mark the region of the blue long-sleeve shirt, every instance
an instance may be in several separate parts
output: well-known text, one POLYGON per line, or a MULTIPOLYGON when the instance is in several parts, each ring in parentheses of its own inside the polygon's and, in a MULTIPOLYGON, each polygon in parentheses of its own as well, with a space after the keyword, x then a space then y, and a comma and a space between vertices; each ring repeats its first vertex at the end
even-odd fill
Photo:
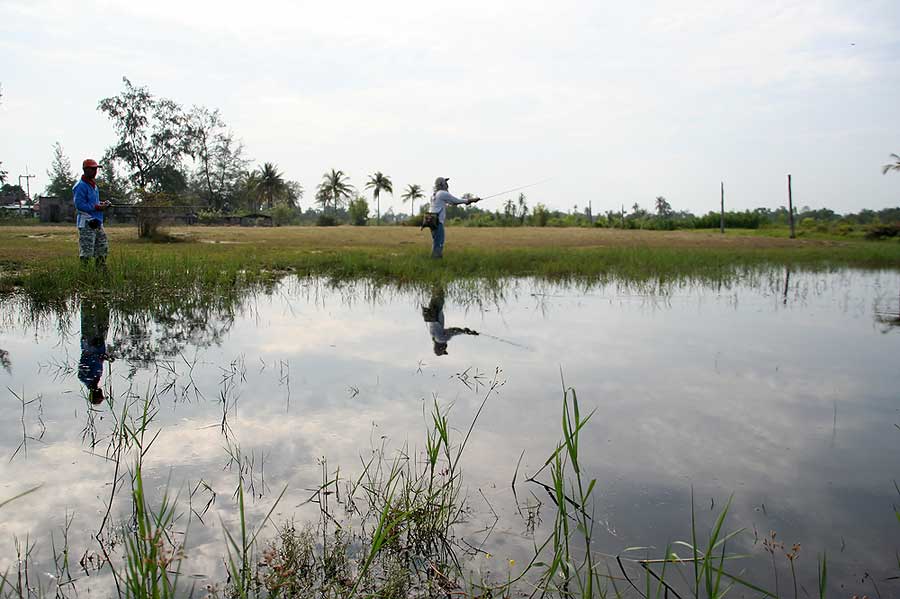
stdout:
POLYGON ((77 215, 76 222, 78 228, 84 228, 87 224, 87 220, 96 219, 103 223, 103 212, 99 208, 100 198, 98 189, 82 179, 80 179, 73 188, 73 199, 77 215))

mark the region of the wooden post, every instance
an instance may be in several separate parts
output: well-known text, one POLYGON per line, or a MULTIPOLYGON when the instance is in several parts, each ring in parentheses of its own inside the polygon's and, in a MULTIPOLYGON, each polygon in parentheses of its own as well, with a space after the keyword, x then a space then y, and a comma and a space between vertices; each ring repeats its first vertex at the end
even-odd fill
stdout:
POLYGON ((725 231, 724 205, 724 182, 721 182, 721 193, 720 216, 720 231, 723 235, 725 231))
POLYGON ((791 174, 787 175, 788 182, 788 186, 789 206, 788 205, 789 213, 790 239, 795 239, 795 229, 794 214, 792 202, 792 189, 791 174))

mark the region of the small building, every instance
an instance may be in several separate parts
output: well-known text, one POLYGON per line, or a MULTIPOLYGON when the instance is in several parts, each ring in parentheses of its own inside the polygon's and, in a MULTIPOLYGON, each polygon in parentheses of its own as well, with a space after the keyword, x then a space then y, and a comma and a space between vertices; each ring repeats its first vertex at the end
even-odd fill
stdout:
POLYGON ((40 209, 39 213, 41 222, 75 222, 75 213, 74 204, 70 201, 65 201, 55 196, 47 197, 38 196, 37 199, 40 209))
POLYGON ((246 227, 253 226, 266 226, 270 227, 274 225, 272 216, 260 213, 251 213, 253 214, 239 215, 225 215, 223 218, 225 225, 232 226, 242 226, 246 227))

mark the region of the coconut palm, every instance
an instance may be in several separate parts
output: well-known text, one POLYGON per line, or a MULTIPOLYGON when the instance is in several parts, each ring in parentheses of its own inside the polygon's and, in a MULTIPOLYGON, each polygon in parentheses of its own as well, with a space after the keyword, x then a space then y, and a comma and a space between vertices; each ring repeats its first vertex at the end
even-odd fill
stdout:
POLYGON ((414 211, 415 201, 424 197, 421 187, 419 185, 409 184, 405 192, 401 197, 402 200, 411 202, 411 216, 414 216, 414 211))
POLYGON ((322 181, 318 187, 317 200, 323 203, 323 207, 327 209, 328 200, 330 201, 336 211, 339 204, 341 204, 352 195, 354 188, 349 182, 349 177, 340 170, 331 169, 330 173, 324 173, 322 181))
POLYGON ((275 202, 289 195, 289 189, 286 182, 283 177, 282 173, 278 172, 277 166, 272 163, 265 162, 258 172, 258 179, 256 187, 257 192, 262 201, 264 201, 267 208, 272 208, 275 202))
POLYGON ((370 176, 369 180, 366 184, 366 189, 373 189, 373 196, 376 201, 377 215, 377 223, 380 224, 380 192, 383 191, 393 194, 392 185, 390 178, 384 175, 379 171, 370 176))
POLYGON ((891 153, 890 157, 895 162, 892 164, 888 164, 883 166, 883 174, 887 174, 888 172, 892 170, 900 172, 900 155, 891 153))

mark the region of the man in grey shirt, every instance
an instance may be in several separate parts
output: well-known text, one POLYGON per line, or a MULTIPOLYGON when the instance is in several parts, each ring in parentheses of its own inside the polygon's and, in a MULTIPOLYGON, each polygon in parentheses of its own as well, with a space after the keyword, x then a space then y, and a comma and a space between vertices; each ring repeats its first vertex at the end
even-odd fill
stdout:
POLYGON ((444 224, 446 216, 446 207, 448 204, 457 205, 467 205, 480 201, 480 198, 464 199, 457 198, 448 192, 448 184, 449 178, 441 177, 437 177, 434 186, 434 192, 431 201, 430 212, 435 215, 436 223, 432 226, 431 230, 433 241, 432 258, 438 259, 442 258, 443 249, 445 237, 444 224))
POLYGON ((436 356, 448 355, 447 347, 451 338, 461 334, 479 336, 478 332, 469 328, 445 327, 444 311, 445 295, 445 288, 441 283, 432 288, 429 306, 422 306, 422 314, 433 343, 433 350, 436 356))

